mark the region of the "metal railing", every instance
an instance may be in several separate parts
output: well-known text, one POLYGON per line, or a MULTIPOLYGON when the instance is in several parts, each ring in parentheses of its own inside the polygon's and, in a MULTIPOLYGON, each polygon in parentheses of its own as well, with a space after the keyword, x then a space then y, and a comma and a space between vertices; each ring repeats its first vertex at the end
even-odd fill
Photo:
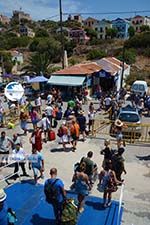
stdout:
MULTIPOLYGON (((126 123, 124 128, 122 129, 123 137, 124 140, 129 143, 150 143, 150 124, 143 124, 145 123, 138 124, 126 123)), ((93 137, 97 137, 98 135, 102 135, 106 136, 110 138, 111 137, 115 138, 116 137, 116 133, 115 128, 114 121, 111 121, 107 119, 95 119, 92 129, 92 135, 93 137)))
POLYGON ((18 175, 19 180, 21 181, 20 171, 19 170, 15 173, 13 173, 6 175, 2 175, 3 174, 2 171, 3 170, 8 167, 9 167, 14 164, 17 163, 18 165, 18 169, 19 167, 19 165, 20 161, 15 161, 13 162, 12 162, 0 167, 0 172, 2 177, 2 179, 0 176, 0 183, 4 182, 5 180, 7 182, 8 179, 14 177, 16 175, 18 175))

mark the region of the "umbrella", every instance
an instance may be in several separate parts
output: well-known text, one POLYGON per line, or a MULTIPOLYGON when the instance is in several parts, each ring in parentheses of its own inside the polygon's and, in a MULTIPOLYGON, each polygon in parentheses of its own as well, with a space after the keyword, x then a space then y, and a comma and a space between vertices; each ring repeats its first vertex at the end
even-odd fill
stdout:
POLYGON ((39 83, 46 82, 49 80, 43 76, 35 76, 37 77, 32 78, 27 82, 30 83, 39 83))
POLYGON ((20 83, 16 82, 12 82, 8 84, 5 88, 5 95, 9 100, 13 101, 17 101, 21 99, 24 93, 24 89, 20 83))

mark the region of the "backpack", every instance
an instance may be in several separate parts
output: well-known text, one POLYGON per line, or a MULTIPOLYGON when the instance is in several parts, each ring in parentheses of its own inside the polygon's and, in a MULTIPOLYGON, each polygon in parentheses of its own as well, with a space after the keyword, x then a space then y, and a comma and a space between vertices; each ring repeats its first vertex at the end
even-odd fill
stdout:
POLYGON ((63 135, 63 128, 61 126, 58 130, 57 136, 60 137, 64 136, 63 135))
POLYGON ((110 177, 110 173, 108 172, 107 174, 104 170, 104 174, 102 178, 101 182, 98 187, 98 189, 100 192, 104 192, 107 188, 109 183, 110 177))
POLYGON ((107 191, 112 192, 116 192, 118 188, 117 189, 117 184, 115 183, 113 178, 112 176, 112 172, 108 172, 104 171, 104 174, 102 178, 101 182, 98 186, 98 190, 101 192, 107 191))
POLYGON ((63 113, 62 112, 60 109, 56 114, 56 120, 61 120, 62 118, 63 113))
MULTIPOLYGON (((85 173, 89 176, 93 174, 93 167, 90 161, 91 161, 91 160, 85 157, 83 157, 80 162, 80 164, 84 163, 85 165, 85 173)), ((94 165, 94 164, 93 163, 93 165, 94 165)))
POLYGON ((66 202, 64 202, 62 211, 61 220, 62 225, 76 225, 77 219, 77 208, 79 208, 75 205, 74 200, 75 199, 67 199, 66 202))
POLYGON ((46 201, 50 204, 54 202, 57 202, 58 192, 56 187, 55 186, 56 182, 60 179, 55 179, 52 183, 49 179, 48 181, 44 188, 44 192, 46 197, 46 201))

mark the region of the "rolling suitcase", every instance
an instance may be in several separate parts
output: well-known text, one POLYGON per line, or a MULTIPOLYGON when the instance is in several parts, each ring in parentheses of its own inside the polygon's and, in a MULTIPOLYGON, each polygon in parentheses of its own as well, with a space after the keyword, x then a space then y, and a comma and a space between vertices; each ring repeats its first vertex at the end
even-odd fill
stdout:
POLYGON ((52 130, 51 129, 48 133, 49 141, 52 141, 56 139, 56 136, 54 131, 52 130))

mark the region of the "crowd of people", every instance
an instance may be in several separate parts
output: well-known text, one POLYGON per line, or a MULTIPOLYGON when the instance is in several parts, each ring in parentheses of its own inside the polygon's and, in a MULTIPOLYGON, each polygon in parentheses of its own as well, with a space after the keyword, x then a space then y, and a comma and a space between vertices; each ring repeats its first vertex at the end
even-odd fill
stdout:
MULTIPOLYGON (((88 112, 83 111, 82 100, 76 96, 75 100, 71 100, 67 103, 67 107, 64 111, 63 104, 60 90, 52 89, 48 95, 44 106, 40 95, 37 96, 33 105, 33 102, 22 99, 18 108, 20 111, 19 116, 20 126, 23 131, 23 135, 27 135, 29 128, 28 126, 30 121, 32 123, 33 129, 29 138, 29 142, 31 143, 31 153, 26 153, 20 136, 15 132, 11 138, 7 136, 5 131, 1 131, 0 142, 1 167, 9 162, 9 154, 14 162, 14 179, 18 178, 19 165, 21 167, 23 176, 29 176, 27 172, 27 166, 33 170, 34 182, 37 183, 39 178, 44 179, 44 159, 42 151, 45 142, 55 140, 55 134, 59 137, 59 142, 62 146, 64 151, 68 151, 68 144, 73 152, 77 151, 78 142, 79 140, 85 142, 87 137, 93 129, 94 125, 95 115, 103 110, 109 114, 110 120, 116 120, 119 110, 122 106, 126 92, 121 90, 118 98, 113 95, 102 95, 101 90, 96 94, 99 101, 99 106, 96 110, 92 101, 88 107, 88 112)), ((122 173, 126 173, 123 154, 125 145, 123 141, 122 132, 122 128, 123 124, 119 125, 120 121, 116 121, 116 130, 117 150, 112 150, 110 140, 104 140, 104 149, 100 151, 100 154, 104 155, 104 159, 101 165, 96 165, 92 159, 93 155, 93 151, 89 151, 86 156, 81 158, 75 165, 73 173, 71 189, 75 190, 78 195, 78 199, 77 212, 82 213, 84 209, 84 202, 85 198, 89 193, 91 191, 96 180, 98 180, 98 190, 103 193, 103 208, 110 207, 111 203, 112 193, 117 191, 119 185, 123 184, 122 173)), ((57 168, 50 168, 50 179, 47 179, 44 185, 44 190, 47 201, 53 205, 55 216, 56 216, 57 224, 61 224, 62 207, 63 203, 67 199, 63 181, 57 177, 57 168), (49 197, 53 192, 53 199, 49 197)), ((143 99, 139 98, 137 101, 138 96, 135 95, 130 97, 133 106, 138 108, 141 114, 146 109, 150 110, 148 96, 143 99)), ((3 128, 5 111, 2 100, 0 103, 0 115, 1 125, 3 128)), ((17 107, 10 104, 9 109, 15 108, 17 107)), ((86 95, 85 93, 83 101, 86 102, 86 95)))

